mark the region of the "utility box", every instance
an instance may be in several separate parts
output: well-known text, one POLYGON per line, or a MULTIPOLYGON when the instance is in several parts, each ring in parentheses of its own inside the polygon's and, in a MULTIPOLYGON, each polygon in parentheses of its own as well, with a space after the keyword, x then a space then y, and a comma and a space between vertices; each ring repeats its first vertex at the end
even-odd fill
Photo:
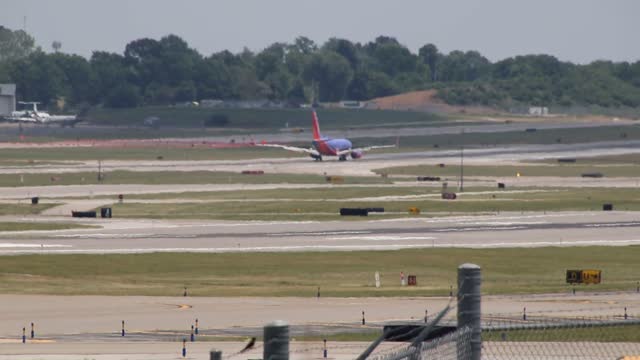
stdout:
POLYGON ((417 276, 415 275, 408 275, 408 286, 417 286, 417 276))

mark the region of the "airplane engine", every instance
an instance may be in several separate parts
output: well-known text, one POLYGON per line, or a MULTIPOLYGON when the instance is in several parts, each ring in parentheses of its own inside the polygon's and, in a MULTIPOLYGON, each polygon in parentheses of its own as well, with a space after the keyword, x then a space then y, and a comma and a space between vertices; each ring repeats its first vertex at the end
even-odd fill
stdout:
POLYGON ((358 159, 362 157, 363 156, 363 152, 361 151, 352 151, 351 154, 350 153, 352 159, 358 159))

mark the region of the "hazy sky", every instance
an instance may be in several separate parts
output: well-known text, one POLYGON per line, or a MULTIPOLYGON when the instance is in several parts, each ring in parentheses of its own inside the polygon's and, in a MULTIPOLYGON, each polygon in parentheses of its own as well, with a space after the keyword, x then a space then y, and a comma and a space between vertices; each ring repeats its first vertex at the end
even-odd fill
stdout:
POLYGON ((26 28, 44 50, 50 51, 53 40, 62 41, 62 51, 89 57, 94 49, 122 53, 127 42, 144 37, 158 38, 171 33, 180 36, 204 56, 225 49, 237 52, 246 47, 254 51, 262 49, 274 42, 292 42, 297 36, 304 35, 320 44, 333 36, 360 42, 372 41, 378 35, 394 36, 414 52, 425 43, 433 43, 443 52, 454 50, 477 50, 493 61, 516 55, 538 53, 551 54, 563 60, 584 63, 599 59, 622 61, 640 61, 638 38, 640 31, 640 1, 634 0, 442 0, 438 1, 422 0, 314 0, 230 0, 226 1, 204 0, 0 0, 0 25, 14 29, 21 29, 26 15, 26 28))

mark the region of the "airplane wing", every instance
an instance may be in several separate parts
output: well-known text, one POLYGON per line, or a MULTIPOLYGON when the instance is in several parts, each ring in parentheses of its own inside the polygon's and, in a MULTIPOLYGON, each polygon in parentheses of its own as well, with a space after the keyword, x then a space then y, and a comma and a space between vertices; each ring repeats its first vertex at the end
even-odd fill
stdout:
POLYGON ((393 148, 396 146, 394 145, 383 145, 379 146, 371 146, 359 148, 355 148, 347 149, 337 152, 338 155, 345 155, 349 154, 353 152, 366 152, 374 149, 387 148, 393 148))
POLYGON ((304 148, 291 146, 276 144, 256 144, 256 146, 268 147, 279 148, 290 151, 302 153, 307 153, 316 156, 320 155, 318 151, 312 148, 304 148))

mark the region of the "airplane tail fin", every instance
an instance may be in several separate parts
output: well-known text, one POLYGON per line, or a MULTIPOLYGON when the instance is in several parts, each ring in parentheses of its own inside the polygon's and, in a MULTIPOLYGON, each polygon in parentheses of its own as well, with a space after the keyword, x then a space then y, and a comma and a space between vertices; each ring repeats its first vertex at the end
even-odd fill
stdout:
POLYGON ((320 131, 318 118, 315 110, 313 110, 312 115, 313 138, 314 140, 318 140, 322 138, 321 137, 320 131))

